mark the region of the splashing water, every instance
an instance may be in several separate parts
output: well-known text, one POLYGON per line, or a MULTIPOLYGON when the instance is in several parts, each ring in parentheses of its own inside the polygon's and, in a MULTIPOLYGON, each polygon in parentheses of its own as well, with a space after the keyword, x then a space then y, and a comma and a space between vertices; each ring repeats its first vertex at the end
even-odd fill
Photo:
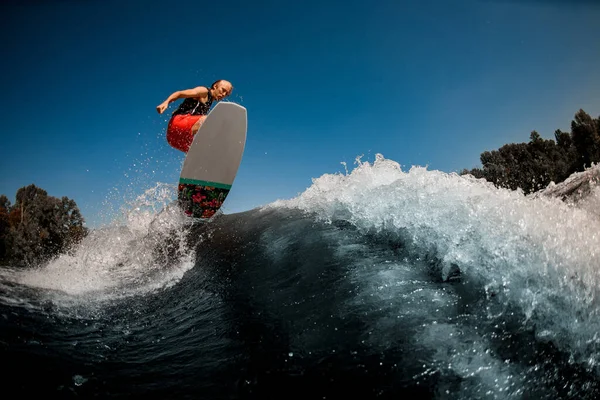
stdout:
POLYGON ((186 236, 189 226, 184 216, 179 212, 173 198, 176 187, 159 183, 128 204, 123 209, 123 217, 110 225, 93 231, 69 255, 62 255, 47 264, 33 270, 17 271, 14 281, 29 287, 47 289, 54 296, 53 301, 79 301, 87 299, 95 302, 146 293, 172 284, 178 281, 185 272, 193 266, 194 253, 187 247, 186 236))
POLYGON ((318 219, 329 222, 348 221, 363 232, 396 237, 400 240, 409 259, 416 260, 432 257, 437 260, 437 269, 442 279, 447 279, 457 267, 462 277, 485 291, 488 303, 488 318, 492 320, 503 317, 507 310, 516 307, 524 316, 522 323, 535 326, 538 339, 551 341, 591 369, 597 369, 600 358, 600 290, 600 223, 587 207, 573 207, 557 199, 527 196, 520 191, 500 189, 487 182, 471 177, 414 167, 407 172, 402 171, 399 164, 378 154, 373 164, 357 160, 358 166, 349 174, 327 174, 313 180, 313 185, 295 199, 278 201, 268 206, 296 208, 315 214, 318 219))
POLYGON ((589 201, 571 205, 552 198, 499 189, 482 180, 415 167, 405 173, 397 163, 378 155, 373 165, 362 161, 350 173, 322 176, 297 198, 268 205, 265 214, 259 209, 218 218, 206 229, 192 226, 173 208, 174 187, 160 184, 126 204, 119 221, 92 232, 75 251, 33 271, 9 270, 10 278, 0 280, 0 302, 6 304, 0 341, 11 365, 27 366, 8 377, 20 390, 29 387, 29 374, 47 378, 43 392, 66 384, 79 395, 108 393, 144 396, 167 392, 176 397, 215 397, 230 389, 236 398, 251 393, 278 398, 292 390, 322 397, 349 391, 398 397, 414 390, 432 398, 596 398, 600 390, 597 372, 598 258, 598 218, 592 218, 597 191, 589 201), (203 240, 194 253, 189 250, 191 240, 203 240), (55 371, 65 360, 72 360, 74 365, 55 371), (314 217, 332 224, 315 223, 314 217), (134 371, 136 385, 129 384, 134 371))

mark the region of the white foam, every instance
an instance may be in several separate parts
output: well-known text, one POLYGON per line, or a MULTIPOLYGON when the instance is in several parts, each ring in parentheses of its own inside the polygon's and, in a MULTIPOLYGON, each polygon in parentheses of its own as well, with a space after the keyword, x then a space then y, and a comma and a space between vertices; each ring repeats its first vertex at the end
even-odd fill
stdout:
MULTIPOLYGON (((313 184, 296 198, 277 201, 267 207, 291 207, 314 213, 323 221, 346 220, 365 232, 382 231, 393 232, 403 237, 408 250, 416 259, 424 255, 434 255, 442 261, 441 273, 458 264, 463 276, 485 288, 495 301, 518 306, 539 329, 545 340, 553 340, 558 346, 571 352, 575 358, 594 367, 600 358, 600 342, 597 333, 600 329, 600 223, 590 212, 589 207, 573 207, 557 199, 526 196, 520 191, 501 190, 487 182, 468 176, 429 170, 423 167, 413 167, 407 172, 402 171, 399 164, 378 154, 373 164, 357 160, 357 167, 349 174, 327 174, 313 180, 313 184)), ((496 318, 506 307, 490 311, 489 318, 496 318)))
POLYGON ((63 303, 84 299, 94 301, 108 300, 145 293, 170 285, 179 280, 187 270, 193 267, 194 256, 192 251, 186 247, 185 239, 188 226, 186 218, 173 205, 173 197, 177 189, 168 185, 158 184, 137 198, 124 208, 123 217, 112 224, 92 231, 71 254, 62 255, 49 263, 32 270, 18 271, 12 279, 22 285, 49 290, 53 300, 62 299, 63 303))

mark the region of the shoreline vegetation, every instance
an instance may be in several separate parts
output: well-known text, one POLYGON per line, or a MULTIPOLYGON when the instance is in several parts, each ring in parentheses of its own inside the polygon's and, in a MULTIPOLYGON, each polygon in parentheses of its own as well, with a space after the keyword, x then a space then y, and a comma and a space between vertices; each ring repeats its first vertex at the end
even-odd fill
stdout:
MULTIPOLYGON (((587 175, 582 173, 600 161, 600 116, 594 119, 581 108, 572 119, 570 132, 555 130, 554 139, 544 139, 535 131, 531 132, 529 142, 506 144, 496 150, 484 151, 480 156, 482 167, 462 170, 459 175, 469 174, 493 183, 497 187, 523 191, 525 195, 533 193, 556 196, 564 200, 577 191, 579 187, 600 180, 600 169, 596 168, 587 175)), ((17 190, 14 205, 4 194, 0 195, 0 264, 21 267, 36 266, 70 250, 86 236, 89 231, 75 201, 66 197, 58 198, 50 196, 44 190, 32 184, 17 190)))
POLYGON ((88 234, 88 228, 84 227, 85 222, 75 201, 64 196, 60 199, 49 195, 42 189, 32 184, 18 189, 15 197, 16 201, 13 206, 5 194, 0 195, 0 264, 21 267, 31 267, 47 261, 56 256, 69 251, 88 234))
POLYGON ((573 174, 582 172, 596 163, 600 163, 600 116, 594 119, 581 108, 575 115, 571 123, 571 132, 564 132, 559 129, 554 132, 555 140, 541 138, 538 132, 532 131, 530 135, 530 141, 526 143, 512 143, 504 145, 497 150, 482 152, 480 158, 482 168, 463 169, 459 175, 470 174, 477 178, 483 178, 499 187, 514 190, 521 189, 526 195, 543 190, 553 182, 557 184, 564 182, 573 174))

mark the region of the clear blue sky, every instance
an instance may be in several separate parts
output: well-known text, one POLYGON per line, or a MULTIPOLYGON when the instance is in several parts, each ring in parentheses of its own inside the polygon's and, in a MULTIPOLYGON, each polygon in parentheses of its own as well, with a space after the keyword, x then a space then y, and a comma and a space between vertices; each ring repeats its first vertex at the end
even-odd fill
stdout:
POLYGON ((248 108, 248 136, 242 164, 224 211, 241 211, 279 199, 295 197, 323 174, 343 171, 342 161, 352 167, 355 157, 364 154, 364 161, 372 161, 378 152, 407 168, 417 164, 448 172, 478 166, 480 153, 510 142, 526 142, 532 129, 551 139, 556 128, 568 130, 573 115, 580 107, 597 117, 600 113, 600 4, 596 1, 525 0, 453 1, 240 1, 66 0, 44 1, 8 0, 0 4, 0 27, 3 39, 0 108, 0 158, 1 172, 0 191, 12 200, 18 188, 34 182, 54 196, 74 198, 91 227, 109 215, 107 202, 114 207, 160 182, 176 184, 184 155, 168 146, 164 136, 167 119, 178 103, 159 116, 154 108, 175 90, 209 84, 222 77, 236 86, 230 99, 248 108))

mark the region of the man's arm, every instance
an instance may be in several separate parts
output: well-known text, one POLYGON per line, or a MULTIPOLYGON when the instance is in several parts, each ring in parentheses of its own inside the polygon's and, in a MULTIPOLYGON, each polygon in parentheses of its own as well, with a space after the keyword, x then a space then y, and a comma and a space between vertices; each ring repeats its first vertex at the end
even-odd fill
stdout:
POLYGON ((208 93, 208 88, 201 86, 192 89, 188 89, 174 92, 162 103, 157 107, 157 111, 161 114, 164 112, 170 103, 178 99, 183 98, 189 98, 202 97, 208 93))

